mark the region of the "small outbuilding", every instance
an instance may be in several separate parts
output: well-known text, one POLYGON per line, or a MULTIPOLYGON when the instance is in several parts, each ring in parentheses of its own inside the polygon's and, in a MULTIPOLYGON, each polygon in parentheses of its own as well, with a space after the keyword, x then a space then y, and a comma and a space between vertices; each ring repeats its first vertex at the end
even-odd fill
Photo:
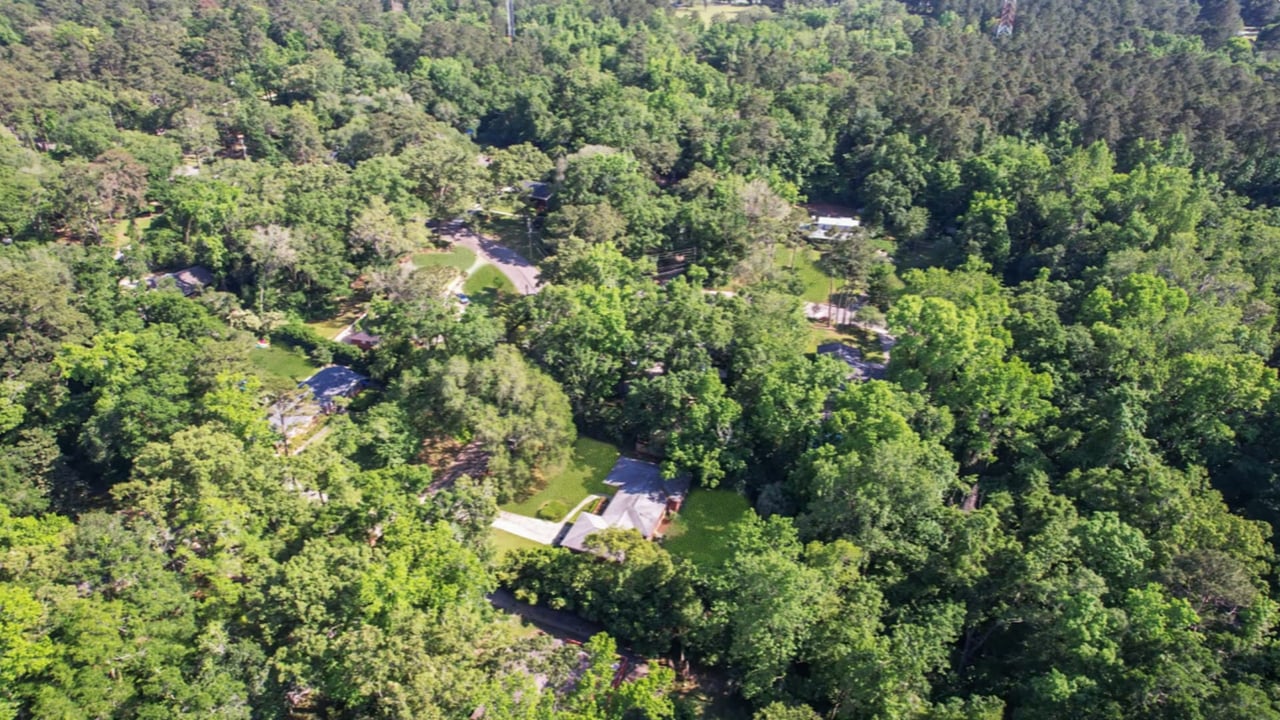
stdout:
POLYGON ((355 346, 363 350, 367 351, 372 349, 378 345, 380 341, 380 337, 361 331, 357 331, 349 334, 342 338, 342 342, 348 344, 355 346))
POLYGON ((528 200, 540 211, 545 210, 549 202, 555 191, 554 185, 550 183, 538 181, 523 181, 519 184, 527 195, 528 200))

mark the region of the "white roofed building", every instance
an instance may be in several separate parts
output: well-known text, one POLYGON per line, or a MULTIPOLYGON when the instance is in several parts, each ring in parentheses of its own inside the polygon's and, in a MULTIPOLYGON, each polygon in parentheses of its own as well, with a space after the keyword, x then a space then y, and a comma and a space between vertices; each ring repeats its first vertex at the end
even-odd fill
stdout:
POLYGON ((838 239, 844 235, 849 233, 861 226, 860 220, 852 217, 826 216, 817 216, 809 227, 809 239, 817 241, 824 242, 838 239))

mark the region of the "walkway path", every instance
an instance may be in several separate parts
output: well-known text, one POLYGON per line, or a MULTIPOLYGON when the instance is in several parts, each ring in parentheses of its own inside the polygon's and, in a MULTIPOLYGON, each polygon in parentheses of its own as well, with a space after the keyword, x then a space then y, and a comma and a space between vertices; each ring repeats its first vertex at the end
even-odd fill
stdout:
POLYGON ((515 251, 489 238, 478 235, 469 228, 461 227, 450 236, 453 241, 476 252, 478 257, 498 268, 512 283, 519 293, 527 295, 537 293, 541 288, 538 269, 534 264, 515 251))

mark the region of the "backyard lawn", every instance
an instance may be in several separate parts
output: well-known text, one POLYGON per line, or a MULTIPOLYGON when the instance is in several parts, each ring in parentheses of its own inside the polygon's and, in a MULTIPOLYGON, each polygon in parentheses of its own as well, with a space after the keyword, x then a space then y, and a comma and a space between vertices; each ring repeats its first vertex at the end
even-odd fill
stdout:
POLYGON ((418 267, 441 266, 441 265, 453 267, 465 273, 475 262, 475 252, 463 246, 455 246, 447 251, 428 252, 415 254, 412 259, 414 264, 418 267))
POLYGON ((358 319, 361 314, 362 304, 348 300, 340 308, 338 314, 330 318, 305 323, 324 338, 332 340, 347 326, 358 319))
POLYGON ((728 548, 726 534, 727 526, 751 513, 749 502, 744 497, 730 490, 705 490, 694 488, 669 528, 663 546, 673 555, 687 559, 703 567, 716 567, 727 561, 728 548))
POLYGON ((775 265, 779 267, 791 267, 794 257, 794 267, 798 273, 804 285, 803 299, 808 302, 817 303, 824 303, 828 301, 830 291, 833 286, 830 278, 817 264, 820 254, 817 250, 806 248, 799 249, 793 253, 790 249, 778 248, 775 255, 775 265))
POLYGON ((571 459, 563 470, 549 478, 545 487, 524 501, 502 505, 503 510, 535 518, 539 509, 548 504, 564 508, 566 513, 590 494, 611 495, 615 489, 603 483, 619 456, 619 452, 613 445, 580 436, 575 443, 571 459))
POLYGON ((133 218, 120 221, 112 230, 113 241, 112 245, 115 249, 120 249, 131 241, 130 224, 132 223, 137 236, 141 237, 150 226, 157 215, 149 214, 133 218))
POLYGON ((499 556, 505 555, 516 550, 530 548, 545 547, 539 543, 498 529, 491 529, 491 538, 499 556))
POLYGON ((250 359, 253 364, 262 371, 270 375, 280 378, 300 382, 315 373, 319 368, 312 363, 303 353, 283 345, 273 345, 268 348, 253 348, 250 353, 250 359))

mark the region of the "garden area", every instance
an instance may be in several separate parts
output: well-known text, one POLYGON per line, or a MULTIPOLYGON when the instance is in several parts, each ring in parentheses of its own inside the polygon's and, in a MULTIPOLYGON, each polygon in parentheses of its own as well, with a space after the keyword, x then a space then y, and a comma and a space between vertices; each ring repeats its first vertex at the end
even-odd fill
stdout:
POLYGON ((563 469, 551 475, 542 489, 523 501, 502 505, 501 509, 518 514, 557 521, 562 518, 588 495, 612 495, 614 488, 603 483, 621 454, 614 445, 580 436, 574 444, 572 456, 563 469))
POLYGON ((731 490, 719 489, 713 490, 693 489, 667 531, 663 545, 672 555, 686 559, 701 567, 710 568, 717 567, 728 560, 727 527, 751 512, 750 505, 746 498, 731 490))

